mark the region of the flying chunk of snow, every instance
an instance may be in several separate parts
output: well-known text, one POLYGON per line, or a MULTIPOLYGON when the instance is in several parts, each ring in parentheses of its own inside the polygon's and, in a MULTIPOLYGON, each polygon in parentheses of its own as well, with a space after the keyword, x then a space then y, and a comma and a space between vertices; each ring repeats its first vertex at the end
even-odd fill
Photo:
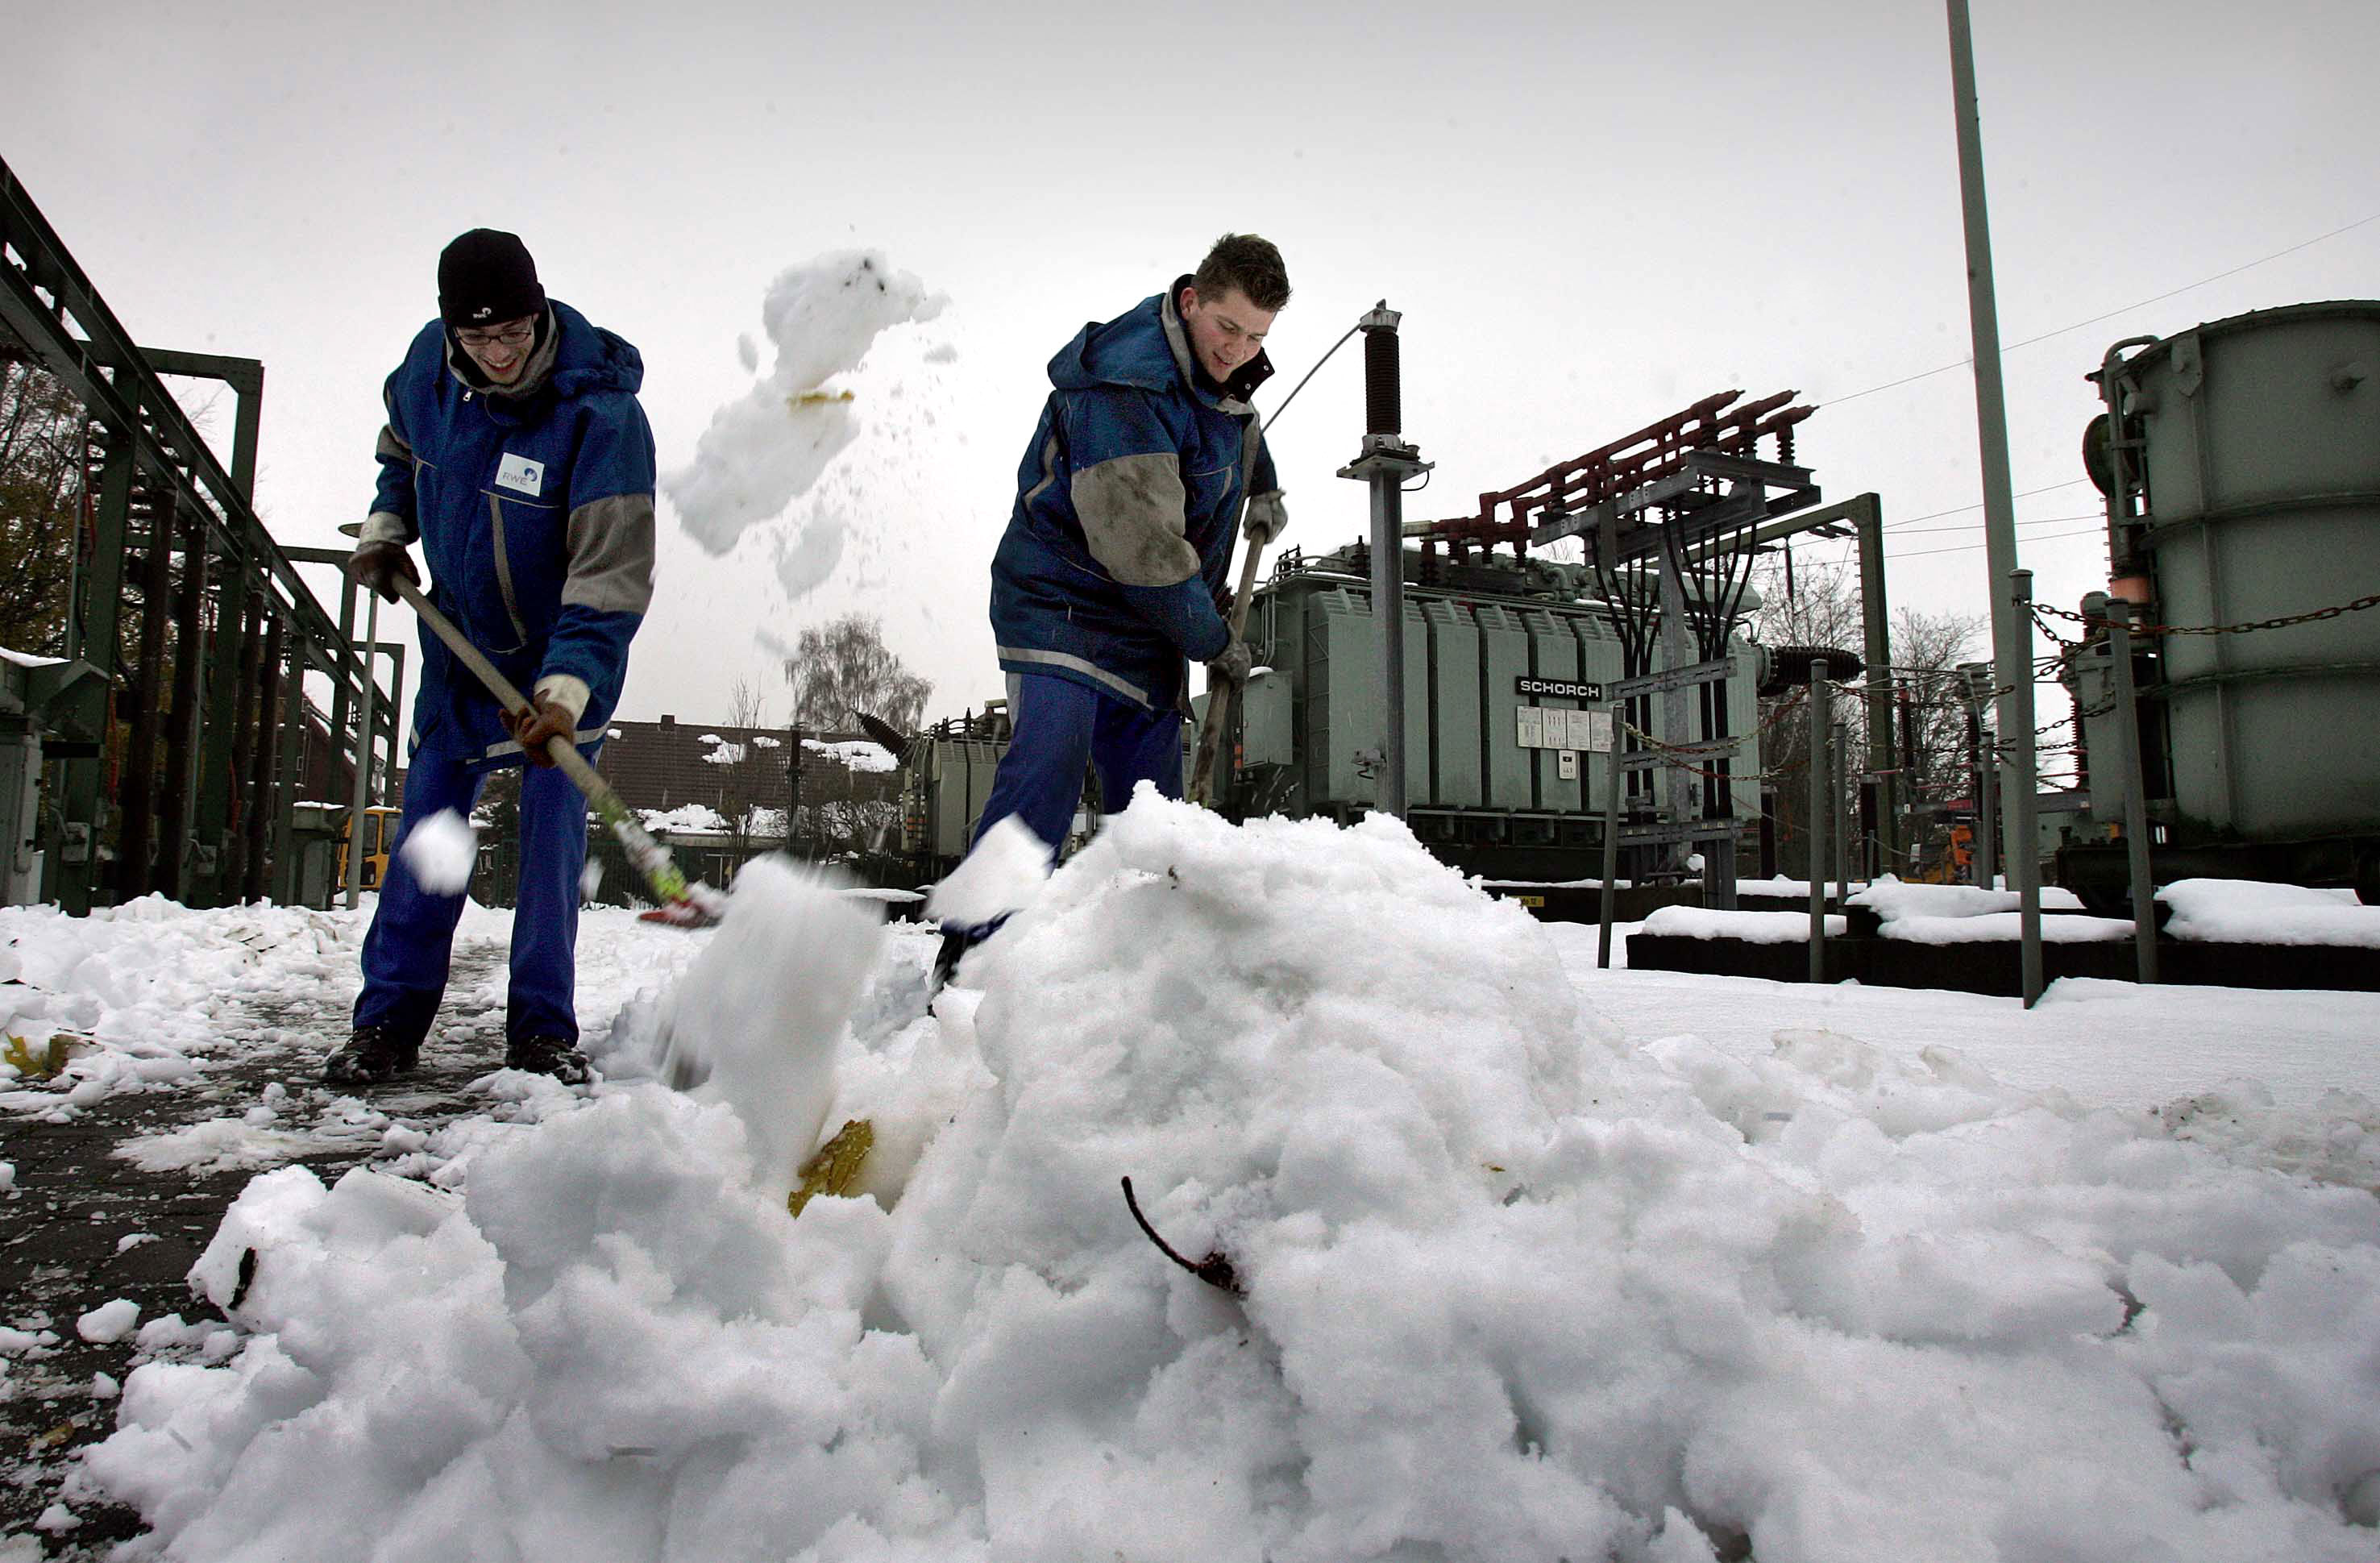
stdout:
POLYGON ((477 834, 457 812, 447 809, 423 819, 406 836, 399 856, 424 890, 434 895, 458 895, 468 887, 477 859, 477 834))
POLYGON ((827 388, 829 381, 857 367, 881 331, 897 324, 933 319, 946 303, 912 274, 894 270, 880 251, 844 250, 826 253, 779 275, 763 299, 763 323, 777 355, 773 369, 743 397, 719 409, 700 437, 693 463, 664 477, 662 486, 690 536, 713 556, 729 552, 748 527, 780 515, 795 497, 808 491, 833 458, 857 437, 860 426, 848 395, 827 388))

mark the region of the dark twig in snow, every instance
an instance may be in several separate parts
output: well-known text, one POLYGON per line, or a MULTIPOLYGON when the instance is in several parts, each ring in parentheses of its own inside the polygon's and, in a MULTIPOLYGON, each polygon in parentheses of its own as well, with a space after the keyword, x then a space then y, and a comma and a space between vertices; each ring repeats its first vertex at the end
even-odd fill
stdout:
POLYGON ((1202 1261, 1193 1263, 1174 1249, 1154 1229, 1138 1206, 1129 1175, 1122 1178, 1123 1190, 1131 1213, 1144 1233, 1157 1249, 1175 1264, 1203 1281, 1237 1298, 1244 1298, 1245 1294, 1227 1256, 1220 1251, 1212 1252, 1202 1261))

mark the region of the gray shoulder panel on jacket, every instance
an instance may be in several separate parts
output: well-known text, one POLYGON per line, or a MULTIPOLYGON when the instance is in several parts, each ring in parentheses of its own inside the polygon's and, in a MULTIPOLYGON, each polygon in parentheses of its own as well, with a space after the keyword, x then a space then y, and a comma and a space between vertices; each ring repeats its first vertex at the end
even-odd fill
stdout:
POLYGON ((1150 453, 1117 458, 1075 472, 1069 492, 1091 554, 1117 582, 1127 586, 1160 587, 1175 585, 1199 572, 1200 559, 1184 536, 1186 495, 1176 454, 1150 453))
POLYGON ((651 495, 638 493, 608 496, 575 507, 568 519, 569 571, 561 593, 562 604, 585 606, 599 611, 644 614, 651 602, 655 535, 654 508, 651 495))

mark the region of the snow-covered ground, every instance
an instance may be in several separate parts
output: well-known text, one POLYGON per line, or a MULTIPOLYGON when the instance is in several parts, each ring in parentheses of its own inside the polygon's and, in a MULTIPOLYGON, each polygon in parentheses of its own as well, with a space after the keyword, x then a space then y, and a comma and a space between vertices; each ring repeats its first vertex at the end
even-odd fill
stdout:
MULTIPOLYGON (((879 1143, 860 1192, 785 1214, 788 1155, 719 1081, 685 1094, 650 1080, 665 1025, 759 1035, 771 1014, 688 969, 715 941, 590 910, 581 922, 581 1011, 606 1081, 586 1093, 504 1071, 480 1083, 486 1108, 422 1134, 391 1103, 296 1087, 226 1109, 189 1154, 266 1168, 322 1134, 382 1135, 375 1163, 329 1186, 297 1166, 255 1176, 197 1269, 192 1320, 97 1318, 135 1343, 116 1423, 64 1496, 131 1502, 155 1528, 138 1553, 184 1558, 952 1559, 2374 1559, 2380 1544, 2380 996, 2059 983, 2037 1008, 1974 995, 1597 970, 1592 925, 1539 925, 1433 862, 1393 824, 1248 825, 1143 800, 963 968, 931 1017, 911 1018, 933 934, 895 926, 850 1022, 780 1020, 785 1048, 838 1065, 826 1129, 865 1116, 879 1143), (1124 1206, 1125 1176, 1153 1227, 1189 1260, 1221 1254, 1244 1295, 1227 1296, 1160 1255, 1124 1206)), ((61 1081, 0 1095, 4 1142, 117 1092, 202 1090, 217 1066, 269 1040, 333 1035, 353 990, 360 924, 342 911, 186 911, 152 900, 92 920, 0 911, 15 1033, 67 1030, 93 1040, 61 1081)), ((462 942, 485 955, 507 920, 475 909, 462 942)), ((791 934, 783 985, 834 942, 791 934)), ((38 1331, 0 1331, 0 1354, 40 1350, 38 1331)))

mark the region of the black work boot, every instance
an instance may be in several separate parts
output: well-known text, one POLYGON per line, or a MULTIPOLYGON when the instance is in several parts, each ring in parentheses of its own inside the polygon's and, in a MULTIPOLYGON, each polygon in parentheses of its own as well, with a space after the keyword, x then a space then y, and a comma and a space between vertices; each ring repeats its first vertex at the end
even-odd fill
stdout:
POLYGON ((322 1072, 324 1082, 335 1085, 364 1085, 384 1083, 401 1074, 411 1073, 417 1066, 419 1043, 400 1043, 380 1026, 361 1026, 355 1029, 348 1043, 327 1057, 322 1072))
POLYGON ((569 1040, 552 1036, 531 1036, 508 1041, 504 1067, 548 1075, 567 1085, 585 1084, 589 1078, 589 1063, 569 1040))

